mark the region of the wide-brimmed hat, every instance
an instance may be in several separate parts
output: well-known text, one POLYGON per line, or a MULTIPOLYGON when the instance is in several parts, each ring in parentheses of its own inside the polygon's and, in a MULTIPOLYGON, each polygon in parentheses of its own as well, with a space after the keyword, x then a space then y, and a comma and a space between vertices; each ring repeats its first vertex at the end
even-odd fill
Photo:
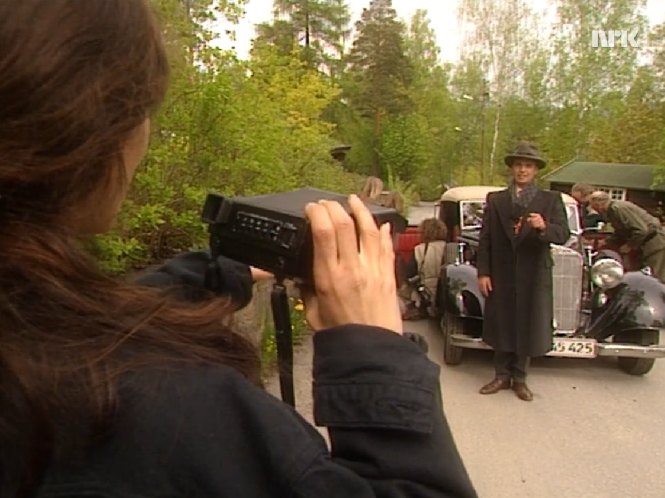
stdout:
POLYGON ((546 161, 541 157, 538 149, 535 145, 525 142, 521 142, 516 147, 513 153, 506 155, 504 159, 505 164, 510 167, 515 159, 525 159, 534 161, 540 170, 546 165, 546 161))

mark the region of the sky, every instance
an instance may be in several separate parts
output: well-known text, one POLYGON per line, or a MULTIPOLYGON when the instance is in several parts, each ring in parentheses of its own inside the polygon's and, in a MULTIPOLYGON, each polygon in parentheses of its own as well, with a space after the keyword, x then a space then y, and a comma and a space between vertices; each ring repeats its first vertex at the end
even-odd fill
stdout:
MULTIPOLYGON (((393 7, 401 19, 408 22, 417 9, 427 9, 430 25, 436 34, 441 53, 441 61, 457 61, 459 56, 460 31, 457 20, 458 0, 392 0, 393 7)), ((271 21, 273 0, 250 0, 245 8, 246 14, 240 25, 236 26, 236 40, 232 41, 227 39, 221 38, 218 43, 220 47, 229 49, 234 47, 240 59, 246 59, 251 46, 251 41, 254 37, 254 25, 262 22, 271 21)), ((665 22, 665 0, 647 0, 646 14, 651 25, 665 22)), ((351 13, 353 25, 358 20, 363 9, 369 6, 369 0, 347 0, 351 13)), ((527 0, 531 5, 533 10, 545 14, 549 0, 527 0)))

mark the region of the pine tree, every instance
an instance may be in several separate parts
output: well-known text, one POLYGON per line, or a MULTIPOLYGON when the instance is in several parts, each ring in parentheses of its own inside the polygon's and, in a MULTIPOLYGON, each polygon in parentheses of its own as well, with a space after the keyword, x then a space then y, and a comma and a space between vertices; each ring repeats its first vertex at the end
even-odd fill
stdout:
POLYGON ((406 54, 405 47, 405 25, 399 20, 390 0, 372 0, 368 8, 364 9, 361 18, 356 25, 357 35, 348 59, 348 70, 350 78, 346 86, 347 93, 353 106, 365 117, 372 120, 373 152, 372 170, 375 175, 380 175, 381 167, 379 153, 380 138, 383 121, 390 116, 406 112, 413 108, 409 92, 409 88, 413 79, 413 68, 406 54))

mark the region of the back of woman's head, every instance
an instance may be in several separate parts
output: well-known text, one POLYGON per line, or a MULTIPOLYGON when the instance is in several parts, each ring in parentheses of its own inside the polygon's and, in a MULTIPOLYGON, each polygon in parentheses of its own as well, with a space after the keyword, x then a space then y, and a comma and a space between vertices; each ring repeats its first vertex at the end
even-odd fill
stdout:
POLYGON ((423 242, 431 242, 439 240, 446 240, 447 230, 445 224, 440 220, 436 218, 429 218, 422 221, 419 228, 423 242))
POLYGON ((2 217, 40 223, 63 222, 74 217, 81 204, 111 184, 120 185, 124 181, 121 155, 123 145, 131 134, 161 102, 166 88, 168 66, 160 34, 145 0, 8 0, 0 4, 0 193, 4 201, 2 217))
POLYGON ((140 366, 169 361, 226 362, 258 383, 258 361, 250 344, 221 327, 231 308, 229 302, 209 302, 188 306, 156 291, 122 284, 103 275, 79 244, 78 236, 108 228, 128 185, 126 146, 163 98, 168 80, 168 64, 160 33, 146 0, 7 0, 0 3, 0 255, 0 496, 29 496, 54 457, 87 443, 83 420, 103 421, 113 408, 115 387, 119 375, 140 366), (134 345, 131 355, 118 352, 134 345))

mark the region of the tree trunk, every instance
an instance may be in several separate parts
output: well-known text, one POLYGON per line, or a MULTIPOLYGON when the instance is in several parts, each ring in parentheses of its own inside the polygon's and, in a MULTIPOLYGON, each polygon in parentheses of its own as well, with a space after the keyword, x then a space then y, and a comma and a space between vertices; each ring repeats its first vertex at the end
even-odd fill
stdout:
POLYGON ((482 105, 480 117, 481 117, 481 126, 480 149, 480 168, 479 166, 480 183, 484 185, 486 182, 485 154, 485 138, 486 116, 486 102, 484 99, 481 105, 482 105))
POLYGON ((497 102, 497 108, 495 117, 494 128, 494 132, 492 146, 490 155, 489 170, 489 178, 490 184, 493 184, 494 178, 494 167, 495 163, 496 151, 498 140, 499 130, 501 115, 501 111, 502 107, 500 102, 497 102))
POLYGON ((381 110, 376 110, 374 114, 373 152, 372 173, 373 176, 380 177, 380 168, 379 151, 379 147, 381 127, 381 110))

